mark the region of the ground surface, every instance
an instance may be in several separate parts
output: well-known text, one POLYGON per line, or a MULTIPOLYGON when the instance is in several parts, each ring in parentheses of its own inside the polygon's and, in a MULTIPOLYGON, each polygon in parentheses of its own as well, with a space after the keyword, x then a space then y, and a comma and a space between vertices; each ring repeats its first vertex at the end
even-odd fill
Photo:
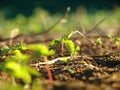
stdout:
MULTIPOLYGON (((44 64, 38 64, 38 62, 42 62, 42 59, 34 61, 31 61, 30 64, 33 67, 42 74, 42 80, 40 77, 40 80, 42 84, 43 90, 120 90, 120 46, 116 46, 115 42, 107 37, 108 36, 98 36, 90 37, 92 36, 87 36, 87 38, 84 38, 78 35, 74 35, 71 38, 75 44, 75 45, 79 45, 81 48, 81 50, 79 52, 78 57, 71 58, 66 62, 65 62, 58 60, 54 63, 50 64, 50 67, 54 81, 52 86, 49 84, 48 79, 47 72, 44 64), (102 46, 98 46, 94 45, 95 40, 100 37, 103 43, 102 46)), ((5 45, 12 45, 12 44, 17 42, 21 42, 21 41, 28 44, 33 43, 42 43, 48 45, 48 44, 51 40, 55 38, 59 38, 58 36, 50 35, 42 34, 44 35, 28 36, 24 36, 22 35, 12 39, 4 39, 0 41, 0 47, 4 46, 5 45)), ((53 48, 56 50, 56 54, 53 56, 48 58, 49 60, 53 60, 57 58, 65 56, 69 57, 69 55, 67 51, 66 50, 64 54, 61 54, 61 46, 57 46, 53 48)), ((4 78, 2 75, 0 76, 4 78)))

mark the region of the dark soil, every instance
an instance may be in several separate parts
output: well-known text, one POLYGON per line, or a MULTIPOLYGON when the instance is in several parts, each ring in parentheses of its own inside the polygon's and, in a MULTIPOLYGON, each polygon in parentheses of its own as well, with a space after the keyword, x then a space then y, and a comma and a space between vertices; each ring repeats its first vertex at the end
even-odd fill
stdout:
MULTIPOLYGON (((42 83, 43 90, 120 90, 120 46, 117 46, 114 41, 110 39, 106 36, 87 36, 87 38, 84 38, 78 35, 74 35, 71 38, 75 44, 75 45, 79 45, 81 48, 78 55, 81 57, 75 57, 71 58, 65 62, 59 60, 52 64, 50 64, 50 67, 52 74, 54 80, 53 85, 50 85, 48 79, 47 70, 46 72, 45 64, 39 64, 37 63, 42 62, 42 59, 37 60, 33 60, 29 62, 29 64, 42 74, 42 79, 40 76, 41 85, 42 83), (95 40, 100 37, 103 43, 101 46, 94 45, 95 40)), ((53 39, 58 37, 59 36, 52 35, 42 34, 44 35, 28 36, 21 35, 12 39, 4 39, 0 41, 0 47, 7 45, 11 46, 13 44, 17 42, 23 42, 27 44, 34 43, 42 43, 48 45, 49 42, 53 39)), ((61 53, 61 46, 57 46, 52 49, 56 50, 56 54, 53 56, 47 58, 50 60, 64 56, 69 56, 69 54, 66 49, 64 53, 61 53)), ((1 77, 5 77, 4 73, 0 75, 1 80, 5 80, 1 77)))

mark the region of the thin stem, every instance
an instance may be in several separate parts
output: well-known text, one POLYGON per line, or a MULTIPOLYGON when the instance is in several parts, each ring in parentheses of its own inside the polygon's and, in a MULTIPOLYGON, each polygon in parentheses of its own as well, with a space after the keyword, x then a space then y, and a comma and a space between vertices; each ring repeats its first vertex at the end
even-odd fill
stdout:
POLYGON ((46 69, 48 74, 49 82, 51 84, 53 84, 53 80, 50 68, 49 67, 49 63, 48 65, 47 61, 48 63, 47 56, 42 57, 44 58, 44 61, 46 65, 46 69))
POLYGON ((94 31, 99 25, 105 21, 105 18, 102 19, 95 24, 92 28, 85 33, 85 35, 86 35, 94 31))
POLYGON ((46 33, 53 29, 56 25, 58 25, 61 21, 62 20, 67 16, 70 11, 70 7, 67 7, 65 14, 53 25, 43 32, 40 33, 46 33))
POLYGON ((15 87, 16 86, 16 82, 14 77, 13 76, 11 77, 12 83, 15 87))
POLYGON ((62 41, 61 46, 61 52, 63 53, 61 53, 63 57, 64 53, 64 43, 62 41))

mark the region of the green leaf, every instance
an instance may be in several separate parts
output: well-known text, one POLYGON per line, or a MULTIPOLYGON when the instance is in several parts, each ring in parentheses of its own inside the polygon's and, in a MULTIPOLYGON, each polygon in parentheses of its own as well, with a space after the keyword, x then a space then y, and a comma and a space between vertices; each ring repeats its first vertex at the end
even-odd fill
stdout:
POLYGON ((78 51, 80 50, 80 47, 78 45, 75 50, 78 51))
POLYGON ((10 58, 13 58, 13 60, 20 61, 28 61, 28 60, 30 56, 25 54, 23 54, 19 51, 21 50, 14 50, 13 52, 14 56, 10 58))
POLYGON ((50 48, 54 47, 59 44, 60 44, 60 40, 58 39, 53 40, 51 41, 49 46, 50 48))
POLYGON ((65 57, 63 57, 62 60, 63 62, 67 63, 69 59, 65 57))
POLYGON ((75 48, 74 43, 70 40, 66 40, 65 43, 67 49, 71 55, 75 52, 75 48))
POLYGON ((47 56, 51 55, 55 53, 53 50, 49 50, 46 46, 39 44, 30 44, 32 45, 28 45, 28 48, 31 50, 35 51, 34 56, 38 58, 38 57, 43 56, 47 56))
POLYGON ((8 54, 10 50, 11 49, 7 46, 5 46, 1 48, 1 54, 4 56, 8 54))
POLYGON ((26 66, 27 71, 32 75, 36 76, 40 76, 40 73, 38 72, 33 68, 29 66, 26 66))
POLYGON ((120 45, 120 37, 115 37, 115 43, 117 46, 120 45))
POLYGON ((74 72, 76 71, 71 70, 73 69, 67 68, 67 71, 71 73, 72 74, 76 73, 74 72))
POLYGON ((25 44, 21 42, 19 43, 17 43, 13 45, 12 49, 15 50, 21 49, 22 50, 26 50, 27 48, 25 44))
POLYGON ((26 83, 30 83, 31 81, 31 76, 25 67, 20 65, 21 64, 16 63, 12 61, 9 62, 8 61, 5 65, 5 68, 9 74, 16 78, 20 78, 26 83))
POLYGON ((102 44, 101 38, 99 38, 94 42, 99 46, 103 45, 102 44))
POLYGON ((72 30, 71 32, 63 35, 61 39, 64 43, 65 40, 67 40, 72 36, 73 32, 72 30))

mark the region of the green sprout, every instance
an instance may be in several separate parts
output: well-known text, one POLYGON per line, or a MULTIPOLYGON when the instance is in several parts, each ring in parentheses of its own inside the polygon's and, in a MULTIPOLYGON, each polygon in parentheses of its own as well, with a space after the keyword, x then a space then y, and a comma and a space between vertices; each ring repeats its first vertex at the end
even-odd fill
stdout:
POLYGON ((28 45, 28 49, 35 51, 34 54, 35 59, 36 58, 39 58, 41 56, 49 56, 54 54, 55 52, 52 50, 47 50, 49 49, 45 46, 40 44, 30 44, 32 45, 28 45))
POLYGON ((63 62, 67 63, 68 62, 68 58, 64 57, 62 59, 63 62))
POLYGON ((74 31, 72 31, 68 33, 63 35, 61 39, 62 42, 67 41, 65 40, 71 39, 69 38, 73 35, 74 31))
POLYGON ((2 56, 5 56, 9 53, 10 49, 8 46, 5 46, 1 48, 1 52, 2 56))
POLYGON ((1 48, 1 52, 3 56, 7 56, 3 59, 5 59, 5 62, 3 62, 3 66, 0 66, 3 68, 0 68, 1 69, 7 73, 12 77, 20 79, 22 79, 25 84, 29 84, 31 83, 31 79, 32 79, 31 75, 38 76, 40 76, 40 72, 39 74, 36 70, 29 66, 28 65, 27 63, 30 58, 30 55, 21 53, 21 50, 25 50, 26 49, 23 45, 22 43, 18 43, 14 45, 11 47, 11 48, 7 46, 5 46, 1 48))
POLYGON ((119 46, 120 44, 120 37, 112 36, 107 36, 114 41, 115 41, 116 46, 119 46))
POLYGON ((95 42, 97 46, 101 47, 102 45, 102 43, 101 38, 98 38, 95 42))
POLYGON ((21 42, 19 43, 15 43, 11 48, 7 46, 5 46, 1 48, 1 52, 2 56, 5 56, 9 54, 14 52, 14 50, 26 50, 27 48, 25 44, 21 42))
POLYGON ((14 50, 20 49, 21 50, 26 50, 27 48, 27 47, 24 43, 20 42, 19 43, 15 43, 12 48, 14 50))
POLYGON ((15 50, 13 51, 13 55, 12 59, 20 63, 26 62, 25 63, 29 60, 30 56, 26 54, 22 54, 20 50, 15 50))
POLYGON ((81 50, 80 49, 80 47, 78 45, 76 48, 72 40, 66 40, 65 43, 65 45, 71 56, 73 56, 77 54, 77 51, 81 50))
POLYGON ((34 55, 36 58, 43 57, 44 59, 44 61, 46 65, 46 69, 48 73, 49 81, 50 84, 53 84, 53 80, 52 76, 49 66, 50 65, 46 62, 48 62, 47 57, 48 56, 53 55, 55 52, 53 50, 49 50, 46 46, 39 44, 30 44, 32 45, 28 45, 28 47, 29 49, 34 51, 34 55))
POLYGON ((29 66, 20 64, 14 61, 10 61, 12 60, 8 61, 7 61, 4 66, 5 71, 10 75, 15 78, 18 78, 23 80, 25 84, 30 84, 31 82, 31 75, 38 76, 40 75, 37 71, 30 67, 29 66))
POLYGON ((49 46, 50 48, 54 47, 59 44, 61 44, 61 50, 63 55, 64 51, 64 44, 66 46, 71 56, 76 54, 78 50, 79 52, 80 48, 78 45, 75 49, 75 46, 73 42, 74 41, 69 40, 71 36, 75 33, 76 33, 76 31, 72 31, 69 33, 65 34, 60 38, 62 39, 56 39, 52 41, 51 41, 49 46))
POLYGON ((51 48, 56 46, 61 43, 62 45, 62 51, 65 51, 63 49, 63 45, 66 40, 67 40, 72 36, 73 32, 72 30, 72 32, 65 34, 60 38, 62 39, 56 39, 51 41, 49 47, 51 48))
POLYGON ((58 39, 54 39, 56 40, 52 40, 49 45, 49 49, 50 48, 57 46, 59 43, 60 45, 60 40, 58 39))
POLYGON ((71 74, 74 74, 76 72, 70 68, 65 69, 71 74))

